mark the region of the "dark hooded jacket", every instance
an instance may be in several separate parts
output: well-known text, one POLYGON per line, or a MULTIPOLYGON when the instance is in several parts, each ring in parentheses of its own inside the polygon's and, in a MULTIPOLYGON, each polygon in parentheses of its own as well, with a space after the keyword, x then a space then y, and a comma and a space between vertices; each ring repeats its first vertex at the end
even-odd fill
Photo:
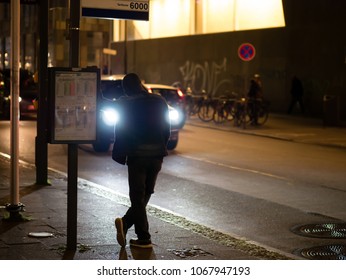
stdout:
POLYGON ((154 94, 149 94, 142 86, 139 91, 129 96, 125 96, 117 101, 117 108, 120 118, 115 129, 115 141, 113 151, 113 159, 124 165, 127 157, 163 157, 167 155, 167 150, 166 146, 170 135, 170 130, 169 111, 167 103, 161 96, 154 94))

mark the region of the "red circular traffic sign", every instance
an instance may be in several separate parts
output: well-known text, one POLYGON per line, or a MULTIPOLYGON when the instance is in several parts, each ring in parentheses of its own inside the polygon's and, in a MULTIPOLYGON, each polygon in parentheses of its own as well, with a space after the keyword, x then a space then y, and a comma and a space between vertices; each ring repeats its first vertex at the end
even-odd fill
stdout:
POLYGON ((248 43, 242 43, 238 49, 238 54, 240 58, 244 61, 248 61, 252 60, 255 56, 256 53, 255 48, 252 44, 248 43))

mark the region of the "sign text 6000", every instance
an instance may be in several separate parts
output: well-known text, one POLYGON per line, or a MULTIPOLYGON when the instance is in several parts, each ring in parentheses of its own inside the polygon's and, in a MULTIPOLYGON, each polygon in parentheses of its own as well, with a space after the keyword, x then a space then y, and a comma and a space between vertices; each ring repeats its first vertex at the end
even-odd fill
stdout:
POLYGON ((146 11, 150 8, 149 7, 148 3, 136 2, 131 2, 130 4, 130 8, 134 10, 142 10, 146 11))

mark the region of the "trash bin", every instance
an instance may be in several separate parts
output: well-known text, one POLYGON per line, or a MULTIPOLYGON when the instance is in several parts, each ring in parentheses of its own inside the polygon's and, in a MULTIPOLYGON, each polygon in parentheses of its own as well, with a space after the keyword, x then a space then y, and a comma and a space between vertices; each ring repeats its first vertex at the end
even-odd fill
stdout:
POLYGON ((323 100, 323 124, 326 126, 336 126, 339 124, 340 118, 339 100, 339 96, 335 95, 324 95, 323 100))

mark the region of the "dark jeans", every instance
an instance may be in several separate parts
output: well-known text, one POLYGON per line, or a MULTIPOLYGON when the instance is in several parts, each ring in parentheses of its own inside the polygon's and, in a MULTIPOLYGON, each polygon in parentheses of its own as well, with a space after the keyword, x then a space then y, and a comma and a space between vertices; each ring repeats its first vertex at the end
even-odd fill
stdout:
POLYGON ((250 118, 251 124, 256 125, 258 124, 258 113, 261 100, 254 98, 250 98, 249 101, 248 106, 250 118))
POLYGON ((124 229, 126 231, 134 225, 138 239, 144 240, 148 240, 152 237, 149 232, 149 226, 147 218, 146 207, 152 194, 153 193, 157 177, 162 165, 162 157, 154 158, 149 157, 137 158, 133 157, 128 159, 127 163, 128 165, 129 197, 130 195, 131 206, 123 217, 124 229))

